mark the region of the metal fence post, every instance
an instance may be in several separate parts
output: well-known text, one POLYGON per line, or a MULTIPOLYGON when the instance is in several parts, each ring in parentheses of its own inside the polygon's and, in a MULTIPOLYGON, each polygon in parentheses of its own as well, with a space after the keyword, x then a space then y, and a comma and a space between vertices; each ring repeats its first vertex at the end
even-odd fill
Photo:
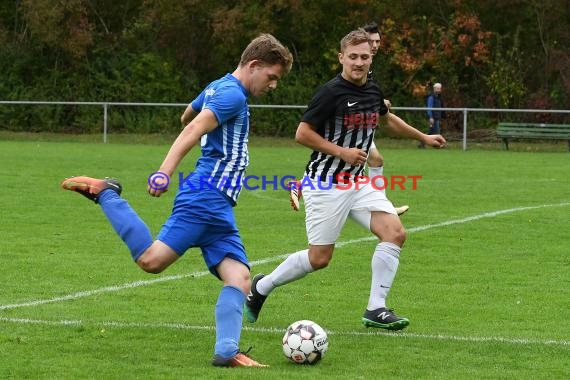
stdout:
POLYGON ((107 143, 107 133, 108 123, 107 125, 108 119, 108 105, 107 103, 103 103, 104 112, 104 116, 103 135, 103 142, 106 143, 107 143))
POLYGON ((467 148, 467 119, 468 111, 466 107, 463 111, 463 150, 464 152, 467 148))

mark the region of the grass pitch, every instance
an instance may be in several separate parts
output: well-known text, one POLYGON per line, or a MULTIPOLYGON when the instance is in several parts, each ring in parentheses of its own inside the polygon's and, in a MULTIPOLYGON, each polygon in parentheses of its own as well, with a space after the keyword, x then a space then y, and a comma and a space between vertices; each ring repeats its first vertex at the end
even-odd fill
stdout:
MULTIPOLYGON (((368 233, 349 221, 343 232, 330 267, 276 290, 268 300, 257 324, 243 324, 242 349, 253 346, 252 357, 271 366, 267 369, 221 369, 210 366, 214 342, 214 307, 221 283, 207 272, 198 250, 192 250, 161 275, 149 275, 139 270, 97 206, 78 195, 59 189, 59 181, 70 175, 117 176, 125 186, 123 194, 156 234, 170 212, 174 190, 155 200, 146 193, 146 178, 160 165, 169 145, 112 144, 41 141, 0 141, 0 220, 2 284, 0 295, 0 378, 59 379, 175 379, 206 378, 265 379, 369 379, 383 377, 402 379, 511 379, 532 378, 565 379, 570 377, 570 327, 567 318, 570 307, 570 238, 568 234, 570 157, 566 152, 537 153, 386 148, 378 141, 386 163, 385 175, 422 175, 417 189, 387 191, 394 205, 410 204, 411 210, 401 218, 410 235, 401 256, 399 271, 388 301, 396 312, 411 319, 408 329, 394 333, 363 328, 360 322, 369 292, 371 254, 376 244, 368 233), (312 319, 329 331, 329 352, 317 366, 300 366, 287 362, 281 352, 280 340, 286 326, 298 319, 312 319)), ((286 254, 306 248, 304 213, 290 211, 285 190, 244 191, 234 212, 255 273, 271 271, 286 254)), ((248 174, 263 176, 301 175, 310 151, 290 143, 258 143, 254 137, 250 148, 251 164, 248 174)), ((195 152, 178 169, 188 175, 196 158, 195 152)))

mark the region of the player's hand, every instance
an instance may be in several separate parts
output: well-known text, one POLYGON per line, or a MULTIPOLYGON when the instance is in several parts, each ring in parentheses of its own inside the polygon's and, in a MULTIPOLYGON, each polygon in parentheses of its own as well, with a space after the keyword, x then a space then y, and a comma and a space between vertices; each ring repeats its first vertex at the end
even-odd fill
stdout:
POLYGON ((367 158, 367 154, 365 150, 360 149, 356 148, 343 148, 339 157, 344 161, 353 166, 362 165, 366 162, 367 158))
POLYGON ((435 148, 444 148, 446 145, 446 141, 444 137, 440 135, 426 135, 424 139, 424 143, 431 146, 435 148))
POLYGON ((155 197, 159 197, 164 193, 168 191, 168 189, 160 190, 154 189, 149 186, 147 189, 148 193, 152 196, 155 197))
POLYGON ((160 197, 162 193, 167 192, 170 181, 170 177, 164 172, 157 171, 153 173, 148 177, 148 182, 147 191, 151 196, 156 197, 160 197))

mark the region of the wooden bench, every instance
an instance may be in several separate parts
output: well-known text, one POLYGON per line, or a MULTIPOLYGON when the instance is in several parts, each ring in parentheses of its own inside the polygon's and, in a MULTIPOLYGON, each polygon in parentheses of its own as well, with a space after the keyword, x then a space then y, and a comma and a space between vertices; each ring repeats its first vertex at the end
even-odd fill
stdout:
POLYGON ((514 123, 500 122, 496 131, 496 136, 503 139, 504 147, 508 151, 508 139, 540 139, 567 140, 569 150, 570 152, 570 125, 560 124, 523 123, 514 123))

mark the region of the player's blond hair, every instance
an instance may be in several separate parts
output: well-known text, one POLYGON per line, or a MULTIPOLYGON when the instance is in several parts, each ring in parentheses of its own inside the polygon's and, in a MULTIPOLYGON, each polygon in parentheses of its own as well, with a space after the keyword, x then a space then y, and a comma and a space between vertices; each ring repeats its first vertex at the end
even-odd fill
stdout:
POLYGON ((340 51, 343 53, 348 46, 353 46, 358 45, 365 42, 369 44, 372 48, 372 42, 370 38, 369 33, 362 28, 358 28, 360 29, 354 30, 349 33, 344 37, 342 39, 340 43, 340 51))
POLYGON ((289 50, 278 40, 273 35, 266 33, 260 35, 251 41, 242 53, 239 65, 242 66, 253 60, 259 60, 261 63, 269 65, 280 64, 284 69, 287 74, 291 69, 293 61, 293 57, 289 50))

